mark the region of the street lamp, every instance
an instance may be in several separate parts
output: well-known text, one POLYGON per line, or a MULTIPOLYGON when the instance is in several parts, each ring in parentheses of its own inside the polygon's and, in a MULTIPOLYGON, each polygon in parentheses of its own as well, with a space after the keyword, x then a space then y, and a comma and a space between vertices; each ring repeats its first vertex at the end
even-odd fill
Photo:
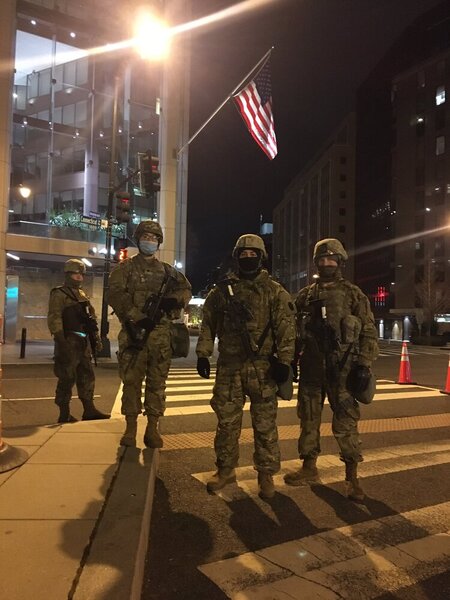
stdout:
POLYGON ((150 13, 143 10, 138 13, 137 20, 134 31, 133 44, 140 55, 142 59, 159 60, 164 58, 168 55, 170 47, 171 32, 169 27, 161 20, 158 19, 150 13))
POLYGON ((31 189, 27 186, 23 184, 20 184, 18 189, 19 193, 23 199, 27 199, 30 197, 31 193, 31 189))

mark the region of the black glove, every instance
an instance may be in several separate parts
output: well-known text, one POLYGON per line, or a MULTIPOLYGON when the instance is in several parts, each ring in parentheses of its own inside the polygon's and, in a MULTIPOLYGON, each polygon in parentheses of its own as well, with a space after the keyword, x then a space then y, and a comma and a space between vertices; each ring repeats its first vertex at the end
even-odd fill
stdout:
POLYGON ((154 323, 152 319, 148 317, 146 317, 136 322, 136 326, 142 329, 144 329, 148 331, 152 329, 154 327, 154 323))
POLYGON ((278 361, 273 363, 272 368, 272 376, 276 383, 281 384, 287 381, 289 377, 290 371, 292 367, 278 361))
POLYGON ((165 312, 168 313, 173 310, 182 308, 182 306, 176 298, 166 297, 165 297, 161 299, 160 304, 160 309, 165 312))
POLYGON ((210 375, 210 363, 207 357, 199 357, 197 361, 197 371, 201 378, 209 379, 210 375))
POLYGON ((363 393, 367 388, 369 384, 371 377, 371 372, 369 367, 362 365, 357 365, 352 368, 347 379, 347 388, 352 395, 356 396, 363 393))

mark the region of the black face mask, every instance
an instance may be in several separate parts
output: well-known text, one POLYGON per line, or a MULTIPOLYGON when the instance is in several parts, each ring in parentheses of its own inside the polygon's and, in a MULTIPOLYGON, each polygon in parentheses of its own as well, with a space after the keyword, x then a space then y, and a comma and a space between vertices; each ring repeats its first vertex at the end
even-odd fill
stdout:
POLYGON ((260 268, 261 264, 261 259, 257 256, 253 257, 243 257, 238 259, 239 271, 245 275, 249 275, 256 274, 260 268))
POLYGON ((336 278, 338 270, 338 266, 318 266, 318 270, 319 276, 322 281, 330 281, 336 278))

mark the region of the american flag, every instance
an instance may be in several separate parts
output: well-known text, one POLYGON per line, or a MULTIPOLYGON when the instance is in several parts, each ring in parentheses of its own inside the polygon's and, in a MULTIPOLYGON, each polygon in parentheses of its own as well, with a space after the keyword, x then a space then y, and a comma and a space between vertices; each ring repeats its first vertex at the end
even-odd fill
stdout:
POLYGON ((270 57, 253 80, 242 90, 233 97, 251 135, 268 157, 272 160, 277 154, 277 145, 274 127, 274 123, 272 107, 270 64, 270 57))

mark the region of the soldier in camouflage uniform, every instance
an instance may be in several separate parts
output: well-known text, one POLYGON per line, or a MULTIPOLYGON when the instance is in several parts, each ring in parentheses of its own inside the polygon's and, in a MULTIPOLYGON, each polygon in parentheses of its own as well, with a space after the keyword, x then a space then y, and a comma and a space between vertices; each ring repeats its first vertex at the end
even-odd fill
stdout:
POLYGON ((216 491, 235 480, 235 470, 239 456, 239 439, 246 396, 250 398, 250 411, 254 433, 254 464, 258 474, 259 494, 264 498, 271 498, 274 494, 273 474, 280 469, 280 454, 276 424, 277 408, 277 383, 283 383, 288 379, 294 354, 295 334, 294 306, 288 293, 277 283, 271 279, 267 271, 262 268, 262 261, 267 255, 263 240, 258 236, 248 233, 237 240, 233 253, 238 265, 238 274, 230 276, 211 290, 206 299, 203 309, 203 318, 196 352, 198 357, 197 370, 201 377, 210 378, 210 364, 208 358, 212 355, 215 337, 218 336, 219 350, 216 377, 211 405, 217 416, 218 422, 215 439, 217 473, 206 483, 208 491, 216 491), (276 351, 276 360, 269 361, 274 355, 276 351))
POLYGON ((119 373, 123 382, 122 411, 126 418, 126 429, 120 443, 125 446, 136 446, 137 418, 142 412, 141 389, 145 377, 144 413, 148 421, 143 442, 147 447, 158 448, 162 447, 163 441, 158 431, 158 420, 165 412, 165 389, 172 356, 170 324, 172 320, 178 319, 191 298, 191 287, 185 276, 166 263, 159 261, 155 254, 163 240, 163 233, 159 223, 152 221, 142 221, 135 230, 135 237, 139 250, 138 254, 120 263, 110 274, 108 301, 121 323, 122 328, 119 334, 119 373), (165 280, 169 283, 162 299, 156 326, 149 322, 148 314, 144 314, 143 307, 150 295, 158 295, 165 280), (149 333, 142 350, 133 349, 133 333, 136 329, 147 330, 149 333))
POLYGON ((357 465, 362 459, 357 426, 360 416, 359 406, 354 396, 366 388, 371 376, 370 367, 378 355, 377 333, 368 299, 359 288, 343 278, 341 268, 348 257, 340 241, 329 237, 316 243, 313 257, 319 273, 318 281, 302 289, 296 299, 300 376, 298 404, 297 409, 301 424, 301 430, 298 446, 303 465, 298 471, 285 475, 285 482, 290 485, 300 485, 319 479, 316 462, 320 449, 320 428, 323 405, 326 395, 333 413, 332 430, 340 448, 341 460, 345 463, 348 498, 361 502, 365 496, 357 479, 357 465), (352 389, 350 389, 348 376, 351 371, 352 389))
POLYGON ((58 423, 74 422, 77 420, 70 413, 70 404, 73 385, 76 384, 79 397, 84 407, 82 420, 105 419, 110 417, 96 409, 93 401, 95 381, 95 377, 91 362, 91 351, 98 352, 101 348, 101 344, 94 309, 85 293, 81 288, 86 268, 83 262, 77 259, 71 259, 66 262, 64 267, 65 277, 64 285, 51 289, 48 314, 48 327, 54 338, 55 346, 55 359, 54 372, 58 380, 55 397, 55 402, 60 411, 58 423))

